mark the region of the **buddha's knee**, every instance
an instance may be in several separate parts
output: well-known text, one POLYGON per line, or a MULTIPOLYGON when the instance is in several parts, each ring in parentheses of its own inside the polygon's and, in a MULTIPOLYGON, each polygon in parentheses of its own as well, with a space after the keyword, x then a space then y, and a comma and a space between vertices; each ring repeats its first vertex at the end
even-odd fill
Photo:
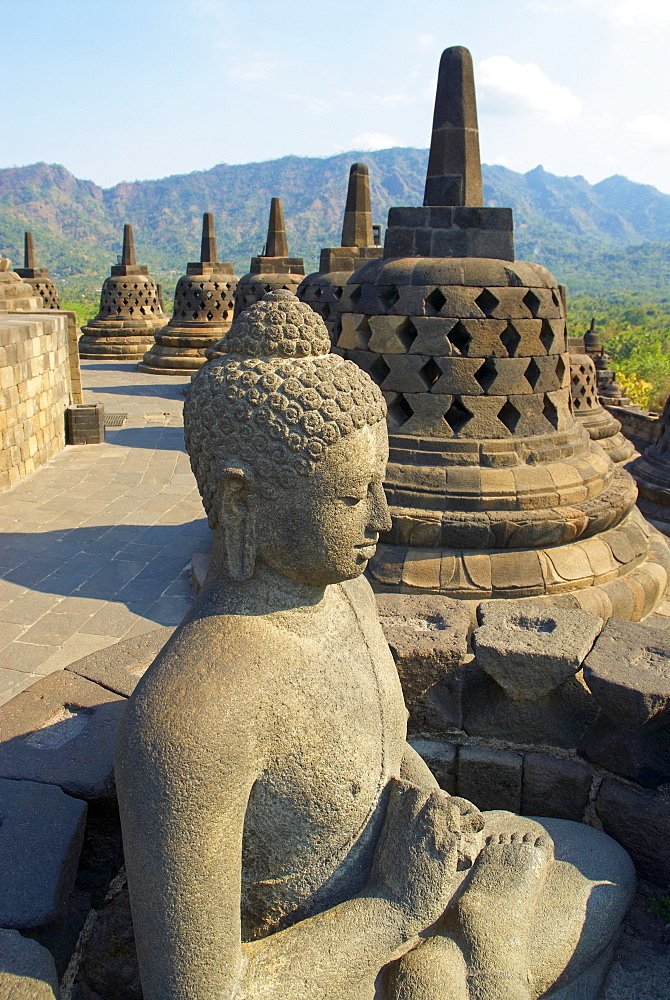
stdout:
POLYGON ((386 974, 385 1000, 468 1000, 467 979, 468 970, 462 951, 451 938, 439 935, 428 939, 388 967, 386 974))

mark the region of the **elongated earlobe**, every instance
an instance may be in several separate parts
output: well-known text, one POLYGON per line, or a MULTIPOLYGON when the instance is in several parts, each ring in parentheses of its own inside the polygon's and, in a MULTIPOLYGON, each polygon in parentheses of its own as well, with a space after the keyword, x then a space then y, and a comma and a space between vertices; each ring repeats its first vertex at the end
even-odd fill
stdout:
POLYGON ((255 525, 256 497, 249 477, 241 468, 225 468, 221 474, 221 504, 219 521, 224 543, 228 573, 235 580, 241 581, 247 579, 253 575, 256 559, 256 538, 255 525))

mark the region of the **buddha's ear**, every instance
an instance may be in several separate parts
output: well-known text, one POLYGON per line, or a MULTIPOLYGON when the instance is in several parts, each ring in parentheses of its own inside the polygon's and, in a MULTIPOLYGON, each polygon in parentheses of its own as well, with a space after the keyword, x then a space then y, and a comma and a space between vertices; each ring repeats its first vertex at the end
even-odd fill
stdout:
POLYGON ((256 557, 255 513, 257 508, 257 499, 252 479, 241 467, 230 467, 220 470, 219 515, 219 524, 222 531, 226 555, 228 572, 233 579, 240 580, 248 579, 254 572, 256 557))

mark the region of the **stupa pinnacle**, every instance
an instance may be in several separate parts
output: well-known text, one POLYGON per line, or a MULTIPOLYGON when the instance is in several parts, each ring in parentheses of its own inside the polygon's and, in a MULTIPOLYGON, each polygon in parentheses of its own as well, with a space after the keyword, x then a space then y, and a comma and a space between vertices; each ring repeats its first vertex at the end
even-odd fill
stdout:
POLYGON ((274 196, 271 201, 267 238, 263 253, 251 260, 250 271, 239 280, 235 296, 235 316, 263 297, 267 292, 278 289, 286 289, 295 293, 304 275, 303 258, 290 258, 281 199, 274 196))
POLYGON ((300 299, 310 305, 324 320, 334 346, 337 342, 341 329, 339 314, 339 304, 344 286, 352 271, 367 259, 375 259, 381 256, 383 248, 374 244, 368 168, 364 163, 354 163, 350 169, 341 241, 341 246, 321 249, 319 271, 308 275, 299 286, 297 294, 300 299))
POLYGON ((565 310, 556 279, 542 266, 515 260, 511 209, 482 207, 472 61, 466 49, 447 49, 441 59, 425 203, 421 208, 390 208, 383 259, 366 263, 351 276, 342 294, 339 350, 371 374, 387 399, 390 451, 386 485, 393 527, 382 539, 368 571, 379 590, 440 593, 464 600, 537 597, 569 601, 602 615, 638 619, 648 615, 662 599, 667 586, 670 555, 666 543, 635 509, 636 490, 632 477, 609 458, 575 419, 570 404, 570 360, 567 348, 565 310))
POLYGON ((31 231, 25 231, 24 236, 24 267, 14 269, 16 273, 32 286, 34 293, 42 297, 44 309, 60 309, 60 303, 58 290, 50 276, 48 268, 36 268, 33 236, 31 231))
POLYGON ((81 358, 115 357, 124 360, 141 359, 153 342, 153 332, 164 324, 165 317, 160 303, 158 289, 153 279, 149 276, 147 267, 136 263, 133 228, 130 224, 124 224, 124 230, 121 263, 112 266, 110 275, 103 284, 98 314, 84 328, 78 345, 81 358))
POLYGON ((182 375, 198 370, 206 360, 205 351, 224 337, 231 325, 234 308, 234 295, 238 281, 231 264, 218 261, 213 214, 207 211, 203 216, 200 261, 187 264, 186 274, 179 278, 175 291, 173 314, 168 324, 155 333, 155 343, 138 366, 140 370, 162 375, 182 375))

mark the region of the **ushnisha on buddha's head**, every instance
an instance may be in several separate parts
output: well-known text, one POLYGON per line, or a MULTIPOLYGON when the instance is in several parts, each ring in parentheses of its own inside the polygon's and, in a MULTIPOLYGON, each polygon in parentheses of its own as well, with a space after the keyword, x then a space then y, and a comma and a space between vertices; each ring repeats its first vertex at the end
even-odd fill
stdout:
POLYGON ((329 333, 320 317, 287 290, 272 291, 240 316, 226 338, 227 353, 204 366, 194 377, 183 411, 186 445, 210 525, 223 541, 227 575, 240 581, 251 577, 258 562, 296 582, 319 587, 360 576, 372 555, 380 531, 391 528, 383 487, 388 451, 384 400, 377 386, 358 366, 330 353, 329 333))

